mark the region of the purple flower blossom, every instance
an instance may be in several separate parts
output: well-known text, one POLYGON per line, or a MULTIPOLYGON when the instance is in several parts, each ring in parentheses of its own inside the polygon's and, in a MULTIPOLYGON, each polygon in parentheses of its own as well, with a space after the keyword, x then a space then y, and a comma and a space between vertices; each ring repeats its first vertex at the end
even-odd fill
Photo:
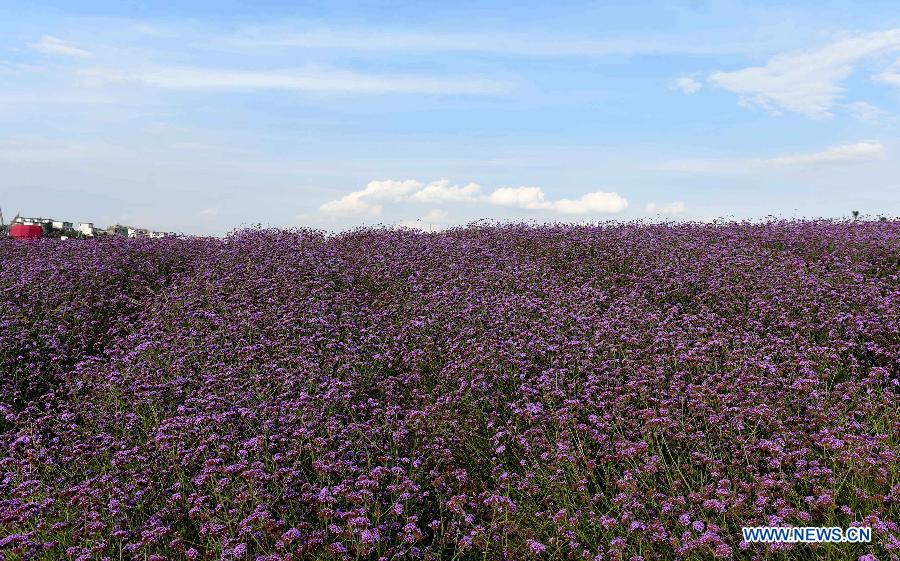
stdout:
POLYGON ((538 541, 529 538, 526 542, 529 548, 533 553, 538 554, 542 553, 546 551, 546 546, 538 541))
POLYGON ((366 529, 361 532, 360 537, 362 543, 367 544, 373 544, 379 541, 379 534, 378 530, 372 529, 366 529))
POLYGON ((551 553, 563 559, 763 556, 778 551, 787 559, 808 558, 808 548, 748 544, 730 529, 758 525, 810 525, 823 520, 874 527, 872 551, 899 551, 896 421, 900 276, 900 221, 689 224, 479 225, 434 234, 372 228, 334 235, 311 231, 242 230, 222 239, 193 239, 0 242, 0 558, 252 558, 265 560, 338 557, 435 558, 454 555, 514 559, 551 553))

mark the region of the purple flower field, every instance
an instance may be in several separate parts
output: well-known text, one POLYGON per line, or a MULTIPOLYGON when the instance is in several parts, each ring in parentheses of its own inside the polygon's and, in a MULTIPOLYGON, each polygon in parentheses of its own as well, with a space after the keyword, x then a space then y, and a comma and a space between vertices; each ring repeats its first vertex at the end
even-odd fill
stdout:
POLYGON ((659 559, 900 559, 900 220, 603 226, 474 226, 437 233, 374 229, 331 236, 312 231, 248 230, 220 239, 0 241, 0 559, 580 559, 648 561, 659 559), (776 545, 743 544, 740 528, 747 525, 872 526, 872 544, 776 545))

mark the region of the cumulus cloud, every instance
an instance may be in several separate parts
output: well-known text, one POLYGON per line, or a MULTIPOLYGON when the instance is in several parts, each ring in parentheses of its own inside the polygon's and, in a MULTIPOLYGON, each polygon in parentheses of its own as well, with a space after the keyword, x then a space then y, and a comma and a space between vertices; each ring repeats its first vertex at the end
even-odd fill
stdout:
POLYGON ((495 205, 515 207, 530 210, 548 210, 566 214, 618 213, 627 207, 627 200, 613 192, 589 192, 576 199, 562 199, 555 201, 547 201, 542 189, 538 187, 521 186, 523 187, 510 187, 497 189, 488 196, 488 201, 495 205))
POLYGON ((502 206, 508 206, 531 210, 550 209, 552 204, 545 200, 545 196, 543 190, 538 187, 531 187, 523 186, 521 187, 512 187, 500 188, 494 191, 489 195, 487 200, 492 204, 502 206))
POLYGON ((419 181, 411 180, 395 181, 397 180, 385 180, 381 181, 370 181, 364 189, 358 192, 361 197, 379 200, 397 200, 409 194, 422 188, 423 184, 419 181))
POLYGON ((701 90, 703 86, 703 84, 692 77, 688 76, 679 77, 674 83, 673 87, 688 95, 693 94, 701 90))
MULTIPOLYGON (((900 29, 891 29, 842 39, 813 50, 780 54, 770 59, 765 66, 750 67, 731 72, 718 72, 711 75, 708 81, 722 88, 738 94, 740 105, 761 107, 775 114, 785 111, 795 112, 816 119, 832 117, 831 110, 844 93, 843 83, 853 71, 855 66, 863 60, 900 50, 900 29)), ((878 75, 881 82, 892 83, 891 73, 878 75)))
POLYGON ((615 192, 588 192, 577 199, 548 200, 540 187, 527 186, 498 188, 485 196, 479 196, 481 186, 473 182, 463 186, 451 185, 445 179, 427 184, 413 180, 399 181, 371 181, 364 189, 352 192, 338 199, 320 205, 320 212, 331 215, 380 215, 383 207, 375 201, 426 203, 461 202, 473 203, 480 202, 498 206, 511 207, 528 210, 542 210, 568 214, 617 213, 627 208, 627 201, 615 192))
POLYGON ((570 214, 618 213, 627 207, 627 200, 614 192, 590 192, 575 200, 565 199, 561 199, 552 203, 554 210, 561 213, 570 214))
POLYGON ((364 189, 352 192, 336 200, 327 202, 321 205, 320 209, 323 213, 333 215, 352 215, 367 214, 371 216, 377 216, 381 214, 382 206, 371 201, 399 201, 405 199, 409 194, 422 188, 423 183, 413 180, 398 181, 394 180, 385 180, 383 181, 370 181, 364 189))
POLYGON ((420 190, 412 194, 410 199, 417 202, 430 203, 472 201, 476 199, 480 190, 480 185, 474 183, 470 183, 464 186, 460 186, 450 185, 448 180, 440 180, 429 184, 420 190))
POLYGON ((681 201, 676 201, 674 202, 658 204, 654 202, 651 202, 646 205, 646 211, 652 214, 675 215, 685 212, 686 208, 686 204, 681 201))
POLYGON ((40 40, 34 43, 27 43, 28 47, 43 54, 50 55, 64 56, 78 58, 85 58, 93 56, 91 52, 74 46, 70 43, 61 39, 47 35, 43 35, 40 40))

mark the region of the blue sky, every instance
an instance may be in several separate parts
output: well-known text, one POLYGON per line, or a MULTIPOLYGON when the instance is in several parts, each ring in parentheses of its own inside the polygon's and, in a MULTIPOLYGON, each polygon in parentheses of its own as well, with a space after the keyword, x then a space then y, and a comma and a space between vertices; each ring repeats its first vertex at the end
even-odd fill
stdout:
POLYGON ((197 234, 222 234, 242 225, 305 226, 335 230, 377 223, 439 228, 485 218, 538 221, 574 221, 848 216, 852 209, 870 215, 900 215, 900 13, 892 3, 590 2, 545 3, 507 2, 402 3, 398 2, 88 2, 0 2, 0 206, 5 211, 105 224, 117 222, 197 234))

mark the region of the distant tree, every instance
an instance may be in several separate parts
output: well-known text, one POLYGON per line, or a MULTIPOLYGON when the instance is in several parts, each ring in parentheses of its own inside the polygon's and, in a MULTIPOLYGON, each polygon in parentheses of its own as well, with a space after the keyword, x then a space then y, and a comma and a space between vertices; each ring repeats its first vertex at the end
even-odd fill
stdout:
POLYGON ((854 210, 853 209, 852 214, 854 220, 858 219, 859 213, 859 211, 858 210, 854 210))

